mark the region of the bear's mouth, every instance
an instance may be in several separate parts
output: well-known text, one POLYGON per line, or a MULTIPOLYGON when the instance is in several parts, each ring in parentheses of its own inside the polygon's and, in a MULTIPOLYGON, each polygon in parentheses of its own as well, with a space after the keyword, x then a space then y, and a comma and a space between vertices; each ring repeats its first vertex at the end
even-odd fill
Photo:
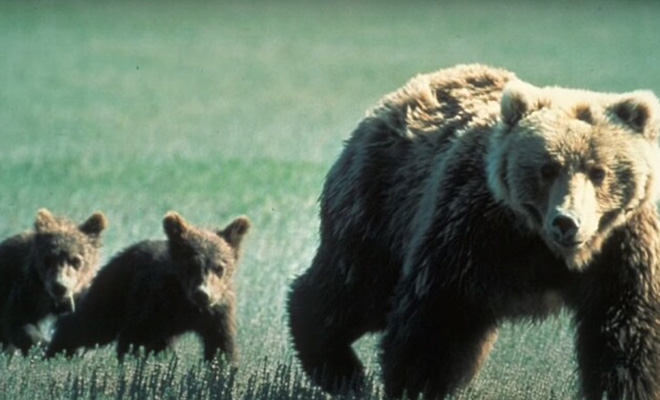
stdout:
POLYGON ((575 249, 582 246, 585 242, 581 240, 564 240, 558 241, 560 240, 554 240, 555 244, 556 244, 560 247, 570 250, 571 249, 575 249))
POLYGON ((586 243, 584 241, 572 239, 564 240, 559 240, 553 239, 554 244, 562 249, 567 251, 576 250, 586 243))
POLYGON ((54 299, 52 306, 52 310, 51 311, 57 314, 72 312, 75 312, 75 301, 73 296, 61 297, 63 298, 54 299))

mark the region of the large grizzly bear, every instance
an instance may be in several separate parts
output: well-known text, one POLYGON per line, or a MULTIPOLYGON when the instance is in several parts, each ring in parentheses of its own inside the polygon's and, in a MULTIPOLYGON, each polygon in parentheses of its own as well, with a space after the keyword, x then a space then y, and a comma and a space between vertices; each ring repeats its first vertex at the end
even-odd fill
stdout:
POLYGON ((660 399, 660 228, 656 206, 660 154, 657 144, 660 109, 657 98, 649 91, 612 94, 549 87, 539 88, 518 80, 511 72, 478 65, 464 65, 416 77, 401 89, 385 97, 356 128, 327 177, 321 200, 320 246, 311 267, 293 282, 288 304, 293 342, 305 371, 325 389, 359 388, 364 370, 350 344, 366 333, 384 330, 380 356, 386 393, 391 396, 442 398, 472 378, 487 355, 502 319, 541 318, 563 304, 574 312, 577 357, 583 395, 589 399, 660 399))
POLYGON ((204 345, 204 358, 211 361, 221 349, 232 364, 237 360, 235 310, 235 294, 233 278, 242 240, 249 227, 248 219, 240 216, 222 230, 212 231, 192 226, 174 211, 164 216, 163 225, 168 240, 142 241, 127 248, 116 256, 101 270, 75 313, 62 317, 58 323, 45 357, 51 357, 60 352, 72 355, 77 348, 104 345, 117 339, 117 355, 121 360, 128 351, 136 353, 142 346, 146 353, 159 352, 171 346, 179 335, 192 331, 200 336, 204 345))
POLYGON ((50 315, 59 315, 75 308, 76 301, 88 287, 98 268, 99 249, 101 245, 100 235, 107 225, 106 217, 99 212, 93 214, 79 226, 67 219, 53 215, 46 209, 38 209, 34 226, 34 230, 10 237, 0 243, 0 344, 8 350, 16 348, 25 354, 32 345, 45 344, 49 341, 38 325, 50 315))

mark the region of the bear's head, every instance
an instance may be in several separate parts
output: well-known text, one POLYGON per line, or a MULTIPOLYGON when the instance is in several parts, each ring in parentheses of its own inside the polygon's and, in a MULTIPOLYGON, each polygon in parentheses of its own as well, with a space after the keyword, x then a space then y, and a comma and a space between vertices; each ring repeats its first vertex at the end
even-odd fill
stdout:
POLYGON ((489 187, 496 198, 523 216, 529 227, 540 234, 551 250, 567 261, 569 268, 579 270, 588 265, 612 230, 625 222, 627 218, 642 206, 655 203, 657 199, 660 159, 657 138, 660 121, 660 105, 654 94, 648 91, 638 91, 622 94, 612 94, 557 88, 538 88, 520 81, 511 81, 505 87, 501 100, 501 119, 490 140, 486 161, 489 187))
POLYGON ((249 220, 243 216, 237 218, 222 230, 215 231, 194 227, 176 212, 170 211, 165 216, 163 222, 164 230, 168 238, 170 253, 188 299, 202 310, 220 305, 232 300, 227 296, 234 296, 229 288, 240 254, 241 243, 250 226, 249 220))
POLYGON ((101 245, 100 235, 107 225, 106 217, 100 212, 93 213, 83 224, 78 225, 67 219, 55 216, 45 208, 38 210, 34 225, 35 232, 31 255, 33 261, 29 264, 36 268, 37 274, 49 296, 53 299, 56 311, 75 311, 75 297, 89 286, 98 269, 99 249, 101 245))

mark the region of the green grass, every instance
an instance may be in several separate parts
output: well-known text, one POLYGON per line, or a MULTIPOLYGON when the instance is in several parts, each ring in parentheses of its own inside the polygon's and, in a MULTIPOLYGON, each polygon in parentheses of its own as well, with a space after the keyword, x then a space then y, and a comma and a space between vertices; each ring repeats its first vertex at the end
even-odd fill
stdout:
MULTIPOLYGON (((302 376, 289 344, 284 305, 288 283, 309 265, 317 244, 317 200, 325 174, 356 122, 382 95, 402 85, 412 75, 459 63, 480 62, 507 67, 523 78, 536 83, 618 91, 646 88, 660 92, 659 4, 648 2, 555 2, 550 5, 521 1, 491 2, 413 2, 193 1, 4 1, 0 3, 0 237, 29 228, 39 206, 82 220, 96 208, 105 211, 111 223, 105 236, 104 259, 136 240, 163 237, 160 220, 166 211, 174 208, 194 223, 218 227, 238 214, 248 214, 253 224, 238 275, 241 366, 235 374, 221 364, 208 369, 199 363, 199 345, 189 336, 177 348, 177 353, 118 365, 108 347, 71 360, 41 361, 38 351, 28 358, 0 356, 0 399, 246 398, 326 398, 302 376)), ((576 398, 577 383, 568 314, 537 324, 504 325, 489 361, 475 381, 455 397, 461 399, 576 398)), ((376 337, 368 337, 356 344, 371 375, 378 377, 376 337)), ((375 378, 368 397, 380 399, 382 388, 375 378)))

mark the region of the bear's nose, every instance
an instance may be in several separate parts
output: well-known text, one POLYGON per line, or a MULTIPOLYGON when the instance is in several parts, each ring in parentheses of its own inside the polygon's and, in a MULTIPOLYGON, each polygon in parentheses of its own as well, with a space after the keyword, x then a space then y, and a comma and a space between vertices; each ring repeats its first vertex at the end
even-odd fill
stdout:
POLYGON ((563 244, 570 244, 575 242, 575 237, 578 231, 580 224, 579 219, 571 213, 563 213, 556 215, 552 222, 552 226, 554 229, 554 236, 557 241, 563 244))
POLYGON ((64 296, 67 292, 67 288, 64 286, 58 283, 54 283, 51 288, 51 291, 54 297, 60 298, 64 296))
POLYGON ((196 303, 201 304, 205 304, 209 302, 209 295, 204 291, 200 289, 197 289, 193 294, 193 299, 196 303))

